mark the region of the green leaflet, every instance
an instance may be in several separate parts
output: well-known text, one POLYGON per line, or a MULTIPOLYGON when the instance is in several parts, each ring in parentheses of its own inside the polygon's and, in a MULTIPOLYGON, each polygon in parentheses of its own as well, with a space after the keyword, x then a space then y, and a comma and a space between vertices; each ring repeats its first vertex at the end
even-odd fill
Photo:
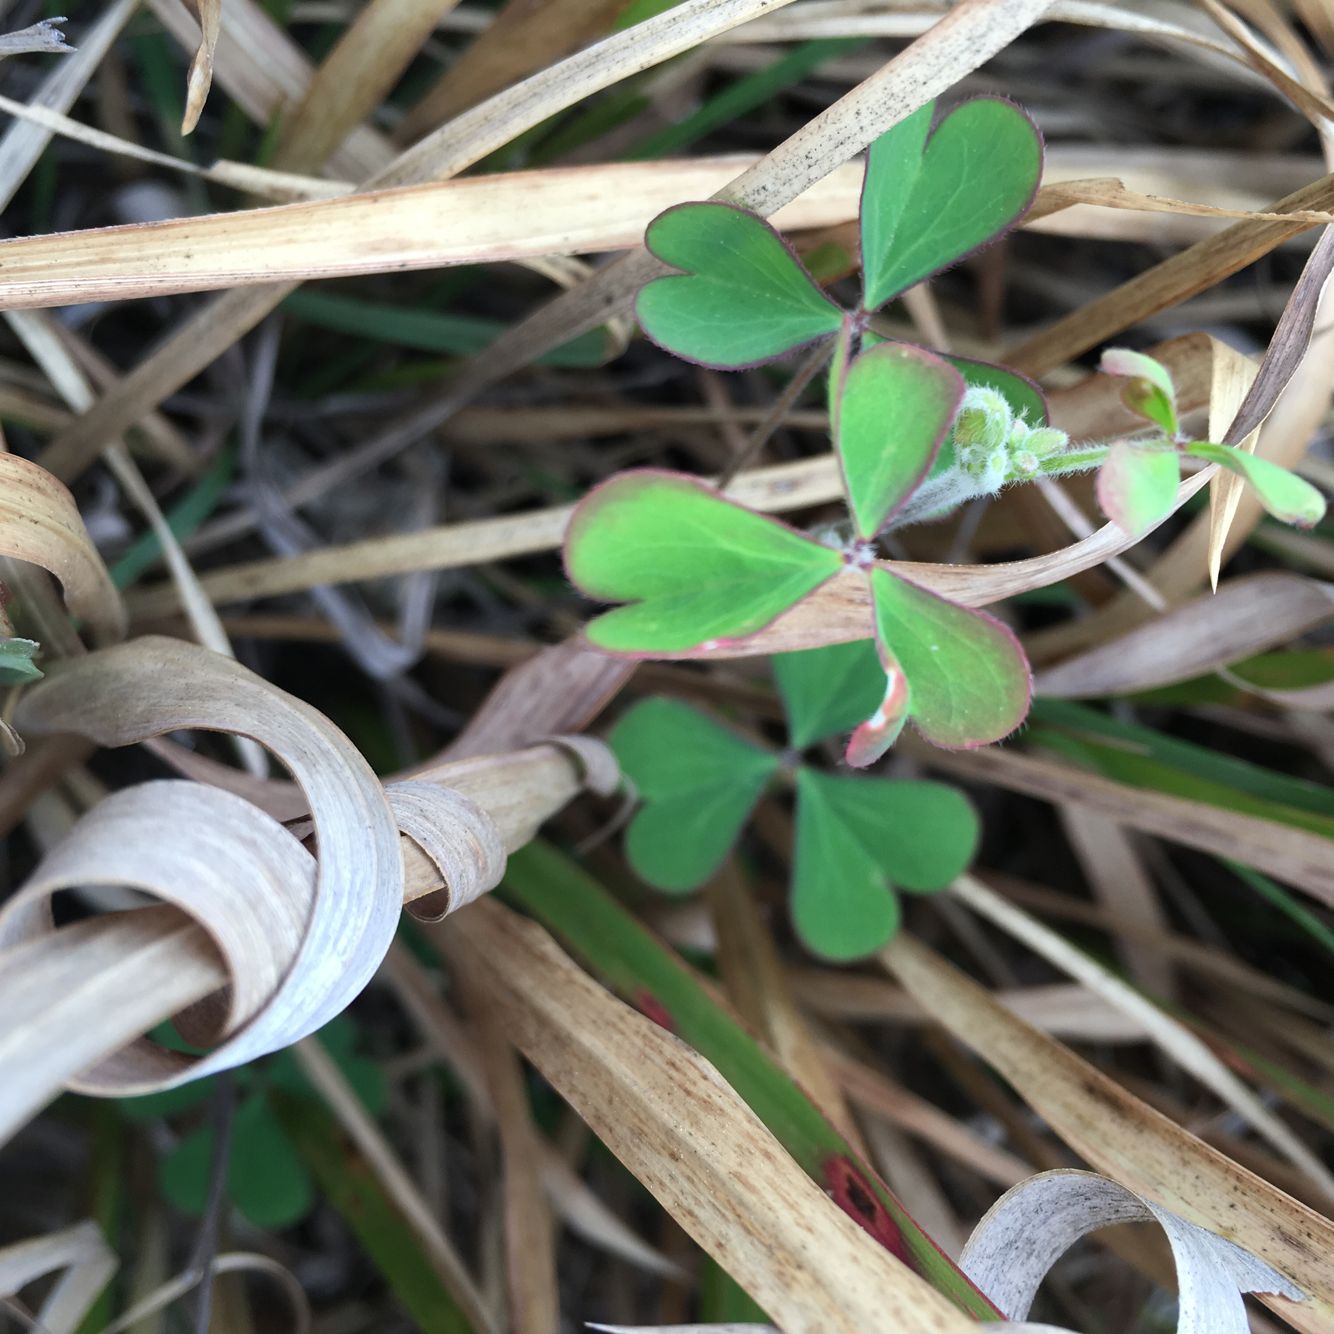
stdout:
POLYGON ((1186 452, 1226 468, 1247 481, 1266 510, 1281 521, 1302 527, 1311 527, 1325 515, 1326 503, 1322 495, 1314 486, 1277 464, 1227 445, 1199 442, 1187 446, 1186 452))
POLYGON ((777 233, 760 217, 724 203, 678 205, 655 218, 645 233, 648 250, 683 273, 654 279, 640 290, 635 312, 646 333, 664 348, 686 359, 716 367, 737 368, 769 361, 801 345, 838 332, 844 312, 825 295, 777 233))
POLYGON ((1016 222, 1030 204, 1042 172, 1041 138, 1031 120, 1013 104, 992 98, 976 98, 957 107, 927 137, 934 104, 928 104, 883 135, 871 146, 861 204, 861 235, 865 310, 875 310, 900 292, 967 255, 1016 222))
POLYGON ((682 892, 699 887, 719 869, 769 779, 778 769, 779 757, 755 746, 688 706, 668 698, 651 698, 634 705, 614 727, 608 739, 644 804, 626 832, 626 854, 635 872, 648 883, 665 891, 682 892))
POLYGON ((1171 514, 1175 505, 1180 478, 1180 463, 1175 447, 1164 441, 1142 443, 1122 441, 1111 446, 1099 473, 1096 485, 1097 498, 1103 513, 1129 536, 1138 537, 1148 532, 1171 514))
MULTIPOLYGON (((313 1202, 313 1186, 293 1147, 271 1114, 265 1095, 256 1091, 245 1098, 236 1110, 227 1174, 227 1190, 231 1200, 254 1226, 267 1230, 276 1230, 292 1226, 307 1214, 313 1202)), ((185 1135, 163 1161, 158 1179, 167 1198, 183 1213, 200 1214, 206 1199, 215 1136, 210 1126, 204 1125, 185 1135)))
POLYGON ((1015 637, 1000 623, 986 614, 951 603, 878 566, 870 572, 877 638, 890 657, 900 663, 911 689, 911 716, 919 731, 930 743, 951 748, 973 747, 999 740, 1020 725, 1027 714, 1031 691, 1031 676, 1027 660, 1015 637))
POLYGON ((884 343, 864 352, 852 362, 843 379, 835 421, 835 442, 858 538, 872 539, 929 472, 963 395, 964 381, 957 371, 939 358, 908 343, 884 343))
POLYGON ((566 567, 570 578, 586 595, 599 600, 631 603, 596 618, 586 629, 589 641, 599 648, 626 653, 677 653, 705 647, 713 640, 744 637, 763 628, 842 568, 843 556, 771 518, 727 500, 706 484, 680 475, 644 470, 621 474, 591 492, 574 511, 566 538, 566 567))
POLYGON ((785 705, 791 745, 799 751, 827 737, 847 732, 875 711, 885 691, 885 674, 871 639, 775 656, 771 660, 774 676, 785 705))
POLYGON ((1147 355, 1123 348, 1115 348, 1104 351, 1098 367, 1103 373, 1128 378, 1131 382, 1123 392, 1123 399, 1131 409, 1160 427, 1170 439, 1175 439, 1179 429, 1175 390, 1170 374, 1163 365, 1147 355))
POLYGON ((886 943, 898 927, 900 911, 893 887, 928 893, 945 887, 970 864, 979 838, 978 818, 965 796, 949 786, 923 782, 895 782, 802 770, 797 774, 798 804, 792 913, 797 932, 807 947, 829 959, 848 960, 865 956, 886 943))
POLYGON ((37 641, 16 637, 0 637, 0 686, 23 684, 41 679, 44 674, 32 660, 41 647, 37 641))

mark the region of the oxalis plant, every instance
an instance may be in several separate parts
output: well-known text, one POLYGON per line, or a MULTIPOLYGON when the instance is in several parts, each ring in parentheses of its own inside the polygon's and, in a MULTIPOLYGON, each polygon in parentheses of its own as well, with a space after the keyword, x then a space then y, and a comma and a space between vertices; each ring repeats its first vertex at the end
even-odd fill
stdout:
POLYGON ((772 666, 787 718, 788 749, 782 752, 742 736, 713 717, 676 700, 656 696, 639 702, 622 717, 608 738, 643 804, 626 833, 626 855, 635 872, 655 887, 674 894, 694 891, 718 871, 764 791, 779 781, 795 790, 795 846, 791 887, 791 917, 799 938, 815 954, 841 961, 862 957, 886 943, 898 929, 901 910, 895 889, 922 894, 943 889, 969 865, 978 841, 979 823, 971 803, 955 788, 935 782, 886 780, 863 775, 826 773, 804 757, 812 746, 848 730, 877 706, 885 680, 874 648, 866 641, 774 656, 772 666))
POLYGON ((855 767, 883 756, 909 719, 925 739, 944 748, 972 747, 1000 740, 1020 725, 1029 710, 1031 674, 1019 642, 998 620, 927 590, 876 558, 875 540, 890 528, 937 517, 1014 482, 1104 468, 1098 491, 1108 515, 1135 536, 1172 510, 1182 455, 1220 464, 1249 480, 1269 510, 1285 520, 1310 524, 1324 511, 1318 492, 1284 470, 1228 445, 1189 442, 1181 435, 1170 376, 1152 359, 1122 350, 1107 353, 1105 369, 1128 377, 1127 400, 1152 425, 1148 435, 1110 444, 1075 445, 1047 423, 1044 398, 1034 384, 1006 369, 886 340, 872 326, 882 305, 1003 234, 1024 215, 1041 181, 1042 145, 1037 129, 1020 109, 998 98, 965 101, 933 126, 934 104, 926 105, 875 142, 868 156, 860 212, 862 300, 848 311, 823 290, 772 226, 751 212, 722 203, 686 204, 665 211, 646 230, 648 249, 678 271, 643 286, 635 307, 646 334, 679 357, 722 369, 755 366, 817 343, 828 356, 831 430, 850 518, 842 531, 818 539, 733 501, 700 479, 653 469, 623 473, 592 491, 573 514, 565 546, 566 572, 592 599, 624 604, 594 619, 585 630, 591 644, 607 651, 638 656, 700 656, 753 636, 844 570, 861 571, 869 585, 872 635, 884 678, 879 703, 851 734, 844 758, 855 767))

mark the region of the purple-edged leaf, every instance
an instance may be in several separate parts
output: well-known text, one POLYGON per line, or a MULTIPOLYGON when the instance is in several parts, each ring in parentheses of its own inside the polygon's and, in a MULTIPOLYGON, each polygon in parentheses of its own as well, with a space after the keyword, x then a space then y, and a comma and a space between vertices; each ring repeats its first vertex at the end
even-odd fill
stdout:
POLYGON ((684 359, 718 367, 737 368, 769 361, 799 346, 838 332, 844 312, 824 293, 776 231, 757 215, 723 203, 698 203, 673 207, 651 221, 644 237, 654 256, 684 272, 655 279, 640 289, 635 308, 641 326, 654 341, 684 359))
POLYGON ((875 709, 884 692, 885 677, 872 639, 774 655, 770 663, 787 715, 789 744, 801 750, 824 738, 848 732, 875 709))
POLYGON ((909 716, 926 740, 946 748, 973 747, 997 741, 1018 727, 1027 715, 1031 693, 1031 673, 1027 659, 1015 636, 997 620, 978 611, 947 601, 878 566, 870 574, 877 637, 889 657, 899 661, 911 691, 909 716))
POLYGON ((1013 104, 994 98, 975 98, 957 107, 927 136, 933 107, 929 104, 891 129, 871 146, 861 203, 861 237, 865 310, 875 310, 900 292, 976 250, 1015 223, 1029 207, 1041 177, 1043 155, 1041 137, 1031 120, 1013 104))
POLYGON ((798 933, 806 946, 824 957, 843 960, 862 957, 883 945, 898 927, 900 912, 893 888, 929 893, 943 888, 968 867, 978 844, 979 822, 970 802, 953 787, 930 782, 902 782, 824 774, 802 768, 797 775, 797 824, 791 913, 798 933))
POLYGON ((635 872, 648 883, 670 892, 684 892, 698 887, 719 869, 760 794, 780 764, 778 755, 752 744, 707 716, 675 700, 657 697, 642 701, 626 713, 609 734, 609 743, 644 804, 626 833, 626 854, 635 872))
POLYGON ((941 358, 907 343, 884 343, 865 352, 852 362, 844 378, 835 425, 835 441, 857 535, 867 541, 875 535, 929 472, 964 394, 963 376, 941 358))
POLYGON ((1187 452, 1196 457, 1216 463, 1243 478, 1250 484, 1264 508, 1277 519, 1301 527, 1309 527, 1320 521, 1326 511, 1326 503, 1321 493, 1308 482, 1279 465, 1231 446, 1199 441, 1187 447, 1187 452))
POLYGON ((727 499, 705 483, 683 475, 644 469, 621 474, 592 491, 576 508, 567 531, 564 562, 571 581, 592 599, 630 603, 596 618, 585 630, 591 644, 610 651, 637 654, 674 653, 707 647, 711 641, 740 638, 760 630, 844 567, 842 555, 777 521, 727 499))
POLYGON ((1098 368, 1105 374, 1127 378, 1129 382, 1123 392, 1122 398, 1131 410, 1158 425, 1170 438, 1175 439, 1179 430, 1175 389, 1169 373, 1163 365, 1147 355, 1123 348, 1115 348, 1104 351, 1098 368))
POLYGON ((1097 497, 1103 513, 1129 536, 1139 537, 1160 523, 1173 511, 1180 481, 1180 461, 1175 447, 1163 442, 1140 443, 1123 441, 1112 445, 1100 470, 1096 486, 1097 497))

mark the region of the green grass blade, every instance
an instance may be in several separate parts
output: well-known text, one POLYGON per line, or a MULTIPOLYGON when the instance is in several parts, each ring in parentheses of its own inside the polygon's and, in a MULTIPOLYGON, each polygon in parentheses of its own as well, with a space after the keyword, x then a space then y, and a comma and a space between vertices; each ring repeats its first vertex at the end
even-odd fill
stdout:
POLYGON ((415 1327, 425 1334, 471 1334, 474 1328, 440 1280, 412 1231, 360 1155, 346 1142, 335 1119, 315 1100, 275 1089, 269 1096, 277 1119, 331 1205, 337 1210, 382 1274, 415 1327))

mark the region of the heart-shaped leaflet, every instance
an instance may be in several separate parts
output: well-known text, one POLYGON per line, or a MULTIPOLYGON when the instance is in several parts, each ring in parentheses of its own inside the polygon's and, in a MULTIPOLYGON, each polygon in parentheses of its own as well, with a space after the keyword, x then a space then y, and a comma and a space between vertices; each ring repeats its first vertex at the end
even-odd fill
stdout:
POLYGON ((899 293, 964 258, 1008 229, 1027 211, 1037 191, 1043 164, 1042 140, 1034 124, 1018 107, 1001 99, 981 97, 967 101, 952 110, 929 134, 935 104, 930 102, 891 129, 871 146, 864 183, 860 217, 863 278, 863 309, 873 312, 899 293))
POLYGON ((773 227, 754 214, 722 202, 678 205, 655 218, 646 230, 645 243, 654 256, 684 272, 655 279, 641 288, 634 307, 641 326, 655 342, 682 358, 715 367, 735 369, 756 365, 839 330, 845 313, 825 294, 773 227))
POLYGON ((756 633, 843 568, 843 555, 773 519, 729 500, 707 484, 686 476, 649 469, 622 473, 592 491, 575 509, 567 534, 564 559, 570 580, 592 599, 630 604, 597 616, 584 631, 591 644, 610 651, 645 655, 685 652, 756 633))

